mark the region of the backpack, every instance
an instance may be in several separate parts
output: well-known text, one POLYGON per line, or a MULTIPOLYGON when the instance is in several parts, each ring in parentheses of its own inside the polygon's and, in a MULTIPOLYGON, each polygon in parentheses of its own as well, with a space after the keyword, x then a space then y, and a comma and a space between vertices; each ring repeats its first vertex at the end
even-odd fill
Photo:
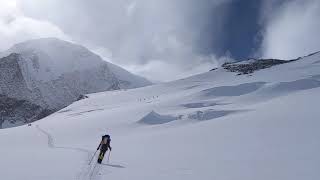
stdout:
POLYGON ((106 135, 102 136, 102 141, 103 143, 105 139, 106 141, 106 145, 109 141, 110 143, 111 138, 110 140, 110 135, 106 135))

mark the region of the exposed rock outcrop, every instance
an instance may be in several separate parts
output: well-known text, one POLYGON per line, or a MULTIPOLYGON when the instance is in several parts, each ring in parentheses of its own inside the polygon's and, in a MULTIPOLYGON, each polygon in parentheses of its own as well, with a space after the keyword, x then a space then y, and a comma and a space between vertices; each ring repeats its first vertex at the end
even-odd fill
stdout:
POLYGON ((258 70, 269 68, 276 65, 287 63, 294 61, 297 61, 295 60, 287 60, 269 59, 251 59, 243 63, 244 62, 232 63, 225 63, 221 66, 225 69, 231 72, 236 72, 240 73, 238 75, 246 74, 250 74, 258 70))

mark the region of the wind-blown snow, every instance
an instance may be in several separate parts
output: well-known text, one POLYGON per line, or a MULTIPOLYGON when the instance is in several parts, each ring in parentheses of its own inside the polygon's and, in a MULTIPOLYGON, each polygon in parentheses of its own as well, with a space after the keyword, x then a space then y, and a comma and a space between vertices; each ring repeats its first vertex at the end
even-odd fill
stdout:
POLYGON ((53 38, 46 38, 42 39, 31 40, 18 44, 14 46, 3 54, 8 55, 11 53, 18 53, 22 55, 27 59, 31 59, 27 62, 29 66, 34 67, 30 69, 39 70, 30 72, 35 73, 34 76, 42 80, 46 81, 56 79, 63 74, 97 67, 103 63, 100 57, 92 53, 84 47, 80 46, 64 41, 53 38), (36 56, 36 59, 32 58, 36 56))
POLYGON ((108 63, 108 66, 111 71, 121 82, 120 84, 121 88, 126 88, 124 89, 130 88, 134 88, 143 87, 149 85, 151 85, 151 82, 148 80, 144 78, 137 75, 135 75, 115 65, 111 63, 108 63))
POLYGON ((305 179, 312 180, 319 179, 320 145, 318 138, 320 134, 319 108, 320 102, 320 67, 317 63, 320 59, 320 53, 294 62, 280 65, 254 72, 250 75, 239 75, 221 69, 176 81, 137 89, 89 94, 89 98, 79 101, 52 115, 29 126, 0 130, 1 157, 0 166, 2 178, 7 180, 28 179, 38 180, 103 179, 115 179, 192 180, 196 179, 207 180, 217 179, 232 180, 244 179, 249 180, 298 180, 305 179), (112 150, 109 163, 107 154, 102 165, 87 165, 104 133, 112 134, 112 150))
MULTIPOLYGON (((100 66, 103 66, 107 63, 101 59, 101 57, 93 53, 86 48, 82 46, 78 45, 65 41, 60 40, 55 38, 45 38, 41 39, 30 40, 22 43, 17 44, 5 52, 0 55, 5 56, 11 53, 19 53, 25 57, 28 69, 34 69, 34 71, 27 72, 30 73, 39 80, 47 81, 52 80, 58 79, 61 75, 70 73, 70 72, 90 70, 91 69, 96 69, 100 66)), ((112 66, 112 73, 116 74, 119 79, 122 80, 128 81, 129 85, 125 86, 131 88, 131 86, 136 87, 140 87, 150 85, 150 83, 148 80, 138 77, 115 65, 108 63, 109 66, 112 66), (134 84, 136 80, 137 84, 134 84)))

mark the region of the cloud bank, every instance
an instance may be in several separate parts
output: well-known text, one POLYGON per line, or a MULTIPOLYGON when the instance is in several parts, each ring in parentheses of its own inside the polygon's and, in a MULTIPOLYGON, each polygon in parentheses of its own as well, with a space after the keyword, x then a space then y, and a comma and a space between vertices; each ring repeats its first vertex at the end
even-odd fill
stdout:
POLYGON ((290 1, 285 1, 280 4, 268 0, 265 4, 264 13, 262 17, 265 22, 265 26, 261 50, 262 56, 270 58, 291 59, 306 55, 320 50, 320 38, 319 34, 320 30, 320 0, 306 0, 302 1, 298 0, 292 0, 290 1))
POLYGON ((48 0, 44 1, 36 0, 21 0, 20 3, 23 11, 31 18, 39 20, 47 20, 54 23, 58 26, 75 41, 87 46, 104 57, 108 60, 141 75, 154 80, 171 80, 180 78, 182 74, 189 75, 206 71, 216 66, 220 57, 215 54, 214 50, 219 48, 223 43, 224 18, 227 14, 227 5, 232 0, 203 0, 199 1, 191 0, 109 0, 98 1, 78 0, 48 0), (162 71, 158 71, 161 67, 162 71))
POLYGON ((261 0, 257 1, 223 0, 104 0, 0 0, 0 52, 17 43, 29 39, 44 37, 55 37, 81 44, 102 56, 106 60, 121 66, 135 73, 157 81, 165 81, 177 79, 206 71, 220 65, 224 62, 232 60, 232 52, 245 52, 250 57, 251 50, 240 50, 244 48, 258 51, 253 53, 255 57, 289 59, 308 54, 320 50, 320 20, 320 0, 261 0), (249 17, 256 16, 260 18, 251 18, 252 23, 245 21, 249 17), (242 25, 246 25, 246 28, 238 27, 242 25))
POLYGON ((35 38, 48 37, 52 36, 64 39, 68 39, 68 37, 56 26, 47 21, 41 21, 30 18, 25 16, 22 11, 18 7, 16 1, 10 0, 0 0, 1 5, 0 8, 0 51, 3 51, 15 44, 26 40, 35 38))

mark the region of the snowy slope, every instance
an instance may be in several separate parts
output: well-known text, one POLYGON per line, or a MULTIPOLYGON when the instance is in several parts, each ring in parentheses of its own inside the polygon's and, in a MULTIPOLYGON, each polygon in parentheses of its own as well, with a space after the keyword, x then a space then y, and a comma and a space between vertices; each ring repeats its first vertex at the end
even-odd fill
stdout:
POLYGON ((173 82, 135 89, 90 94, 88 99, 81 100, 50 116, 29 126, 0 130, 1 157, 0 166, 1 177, 7 180, 30 179, 36 180, 107 179, 139 180, 143 179, 164 180, 192 180, 196 179, 207 180, 217 179, 230 180, 244 179, 249 180, 315 180, 320 178, 319 166, 320 160, 320 143, 318 139, 320 135, 319 107, 320 103, 320 53, 292 62, 253 72, 251 75, 237 75, 222 68, 217 70, 173 82), (102 165, 87 164, 94 152, 101 134, 111 133, 113 150, 109 162, 107 156, 102 165))

